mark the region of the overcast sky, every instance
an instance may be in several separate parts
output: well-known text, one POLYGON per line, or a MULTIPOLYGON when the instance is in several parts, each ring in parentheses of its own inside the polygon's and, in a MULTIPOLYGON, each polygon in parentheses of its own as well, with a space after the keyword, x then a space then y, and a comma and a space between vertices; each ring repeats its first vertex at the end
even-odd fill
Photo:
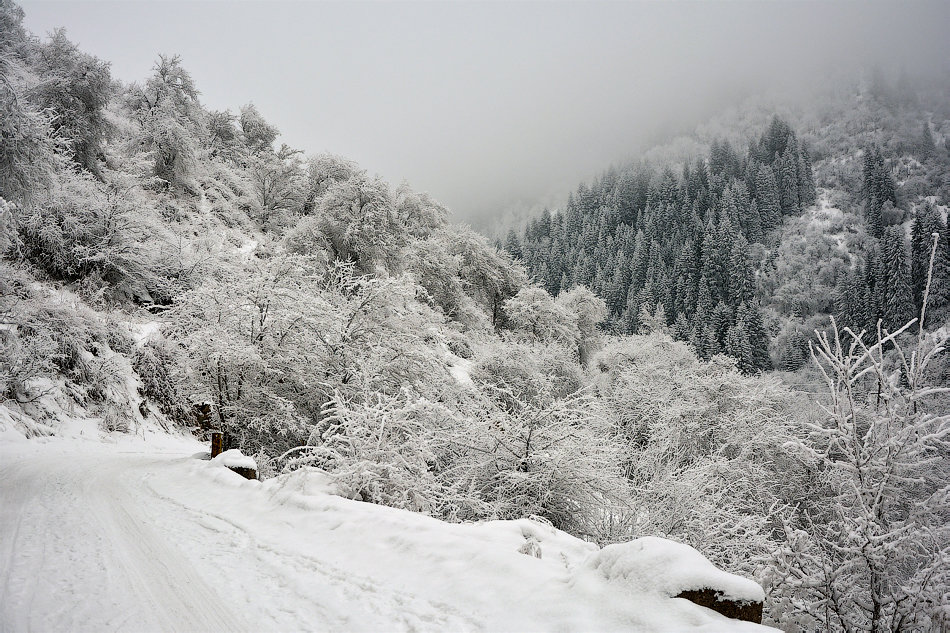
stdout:
POLYGON ((345 155, 396 184, 406 178, 416 189, 430 192, 463 218, 492 214, 519 200, 526 204, 573 189, 582 180, 627 157, 660 132, 691 126, 742 95, 772 87, 803 88, 827 69, 856 66, 860 60, 890 58, 913 67, 950 59, 950 2, 916 3, 708 2, 441 3, 351 2, 63 2, 24 0, 27 27, 39 36, 60 25, 81 48, 111 62, 113 75, 128 82, 145 78, 159 53, 179 54, 195 80, 207 108, 236 110, 250 100, 283 133, 280 140, 312 154, 325 151, 345 155))

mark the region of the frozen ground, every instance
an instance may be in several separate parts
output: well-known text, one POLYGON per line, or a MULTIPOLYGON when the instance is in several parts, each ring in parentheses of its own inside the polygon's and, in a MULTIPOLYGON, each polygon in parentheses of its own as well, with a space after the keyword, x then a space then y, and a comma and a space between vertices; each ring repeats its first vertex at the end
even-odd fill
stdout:
MULTIPOLYGON (((766 630, 754 625, 733 621, 689 602, 664 595, 671 581, 649 583, 649 576, 661 579, 674 551, 644 543, 654 557, 638 558, 633 550, 601 550, 545 525, 528 520, 454 525, 409 512, 366 504, 327 494, 333 483, 319 471, 303 471, 263 483, 246 481, 221 466, 193 457, 206 448, 193 440, 151 431, 103 444, 94 429, 72 429, 74 438, 23 438, 7 427, 0 436, 0 631, 601 631, 766 630), (529 537, 541 543, 541 560, 517 552, 529 537)), ((702 574, 720 575, 731 592, 760 593, 757 585, 699 564, 702 574)))

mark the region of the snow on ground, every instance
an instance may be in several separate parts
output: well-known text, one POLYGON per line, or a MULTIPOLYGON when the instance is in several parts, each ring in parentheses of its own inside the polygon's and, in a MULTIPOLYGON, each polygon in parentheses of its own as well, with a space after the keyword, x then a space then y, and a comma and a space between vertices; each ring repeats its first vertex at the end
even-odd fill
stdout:
POLYGON ((134 341, 140 347, 144 345, 161 332, 161 323, 157 321, 150 321, 143 323, 137 323, 129 321, 127 326, 134 341))
POLYGON ((249 256, 259 245, 259 240, 249 239, 238 248, 237 251, 238 252, 245 256, 249 256))
POLYGON ((333 496, 333 478, 316 470, 303 470, 264 482, 248 481, 219 464, 196 458, 207 447, 191 439, 150 430, 137 436, 111 434, 111 445, 91 434, 18 440, 8 432, 0 433, 0 630, 141 631, 513 631, 747 631, 767 629, 732 620, 682 599, 668 597, 670 592, 712 578, 733 594, 752 595, 754 584, 714 569, 693 551, 657 538, 601 549, 530 519, 453 525, 422 515, 333 496), (531 538, 541 544, 541 559, 517 552, 531 538))
POLYGON ((461 385, 468 386, 473 384, 470 373, 473 365, 473 361, 452 356, 449 366, 449 371, 453 378, 461 385))

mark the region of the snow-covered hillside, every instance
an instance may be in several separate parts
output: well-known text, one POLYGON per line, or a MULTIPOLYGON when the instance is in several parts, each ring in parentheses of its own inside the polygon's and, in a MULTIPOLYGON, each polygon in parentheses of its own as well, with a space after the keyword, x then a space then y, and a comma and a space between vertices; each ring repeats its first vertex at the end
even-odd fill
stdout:
POLYGON ((301 470, 260 484, 195 456, 206 448, 195 440, 146 429, 140 436, 99 436, 94 427, 69 429, 72 438, 23 439, 7 425, 0 442, 0 560, 3 572, 0 630, 174 631, 310 630, 331 631, 459 631, 476 630, 599 631, 766 630, 755 625, 731 620, 685 600, 669 597, 696 581, 717 586, 736 598, 761 599, 761 589, 752 582, 717 570, 690 548, 657 538, 601 549, 531 519, 453 525, 425 516, 332 495, 333 481, 317 470, 301 470), (531 539, 540 545, 541 559, 518 552, 531 539))

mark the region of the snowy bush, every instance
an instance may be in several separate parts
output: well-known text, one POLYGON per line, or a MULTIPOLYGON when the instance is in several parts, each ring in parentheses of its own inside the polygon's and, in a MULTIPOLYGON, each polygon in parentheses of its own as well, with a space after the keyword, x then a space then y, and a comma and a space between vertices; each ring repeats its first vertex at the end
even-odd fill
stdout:
POLYGON ((832 334, 820 333, 818 344, 812 347, 813 358, 825 381, 831 399, 821 406, 827 418, 808 427, 792 446, 819 473, 816 487, 782 523, 786 537, 770 575, 780 597, 778 607, 792 610, 835 631, 932 630, 946 622, 946 592, 950 582, 950 435, 950 415, 929 410, 928 399, 950 391, 946 386, 930 386, 926 380, 928 366, 946 351, 947 333, 929 334, 922 331, 913 340, 902 342, 897 336, 917 320, 893 333, 878 331, 875 341, 866 343, 864 335, 832 326, 832 334))
POLYGON ((631 506, 637 511, 635 517, 620 515, 617 520, 631 530, 626 536, 652 534, 680 540, 694 547, 723 569, 751 574, 757 570, 756 558, 768 556, 773 548, 770 520, 771 508, 782 496, 781 487, 775 484, 776 472, 793 479, 781 445, 791 431, 793 403, 791 396, 773 380, 742 376, 731 361, 719 355, 707 363, 699 361, 687 346, 659 333, 609 344, 594 360, 601 377, 597 381, 598 392, 625 439, 624 469, 632 488, 631 506))
POLYGON ((182 393, 181 386, 182 376, 185 372, 183 353, 171 343, 163 339, 148 341, 132 354, 132 365, 141 382, 142 395, 157 405, 160 411, 171 420, 181 423, 189 422, 191 414, 188 406, 189 402, 186 394, 182 393))
POLYGON ((328 425, 318 445, 309 448, 290 464, 291 469, 303 465, 317 465, 333 473, 344 488, 352 490, 364 501, 433 514, 446 513, 443 485, 437 476, 442 466, 440 452, 445 451, 447 438, 458 432, 451 428, 455 423, 452 413, 444 407, 408 391, 393 396, 367 394, 357 402, 348 401, 342 394, 336 393, 327 405, 328 425))
POLYGON ((518 518, 535 515, 545 518, 558 528, 593 540, 600 540, 601 515, 609 506, 623 504, 627 498, 627 485, 620 468, 621 444, 611 431, 593 399, 581 393, 560 397, 549 397, 551 389, 540 399, 523 401, 488 386, 486 396, 475 402, 474 407, 482 412, 475 420, 464 441, 476 447, 458 467, 453 476, 478 493, 479 497, 488 503, 499 518, 518 518))

